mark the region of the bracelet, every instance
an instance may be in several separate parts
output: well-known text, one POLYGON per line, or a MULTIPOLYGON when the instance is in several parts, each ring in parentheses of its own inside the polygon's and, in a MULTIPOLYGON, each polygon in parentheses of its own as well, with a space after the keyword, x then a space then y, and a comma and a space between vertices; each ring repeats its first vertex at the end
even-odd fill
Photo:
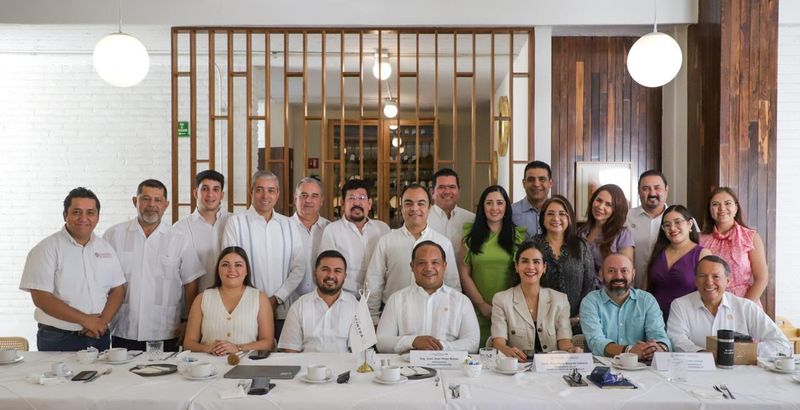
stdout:
POLYGON ((626 345, 624 349, 624 353, 629 353, 633 346, 631 345, 626 345))

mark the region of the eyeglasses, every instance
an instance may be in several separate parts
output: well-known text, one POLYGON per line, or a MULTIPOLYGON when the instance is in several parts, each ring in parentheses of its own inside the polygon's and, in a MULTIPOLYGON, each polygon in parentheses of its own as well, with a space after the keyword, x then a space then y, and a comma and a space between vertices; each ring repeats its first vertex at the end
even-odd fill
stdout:
POLYGON ((673 227, 678 227, 684 223, 688 221, 687 220, 682 218, 678 218, 672 221, 664 222, 661 226, 664 231, 669 230, 673 227))
POLYGON ((349 196, 348 196, 344 199, 351 201, 365 201, 369 199, 369 197, 365 195, 351 195, 349 196))

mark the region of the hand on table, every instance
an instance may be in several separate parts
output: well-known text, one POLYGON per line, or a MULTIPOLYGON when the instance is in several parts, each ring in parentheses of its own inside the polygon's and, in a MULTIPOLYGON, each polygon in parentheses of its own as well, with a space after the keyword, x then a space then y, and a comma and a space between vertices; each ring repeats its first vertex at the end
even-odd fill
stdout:
POLYGON ((437 339, 431 336, 417 336, 412 343, 413 347, 418 350, 443 350, 443 344, 437 339))
POLYGON ((226 341, 216 340, 211 346, 208 353, 218 356, 222 356, 231 353, 235 353, 239 351, 238 347, 234 344, 230 342, 226 341))
POLYGON ((517 358, 521 362, 527 362, 527 355, 520 349, 516 347, 512 347, 505 345, 507 346, 497 347, 498 350, 508 357, 513 357, 517 358))
POLYGON ((651 360, 655 352, 662 350, 660 346, 655 341, 651 341, 645 342, 639 341, 631 348, 629 352, 632 353, 637 354, 640 360, 651 360))

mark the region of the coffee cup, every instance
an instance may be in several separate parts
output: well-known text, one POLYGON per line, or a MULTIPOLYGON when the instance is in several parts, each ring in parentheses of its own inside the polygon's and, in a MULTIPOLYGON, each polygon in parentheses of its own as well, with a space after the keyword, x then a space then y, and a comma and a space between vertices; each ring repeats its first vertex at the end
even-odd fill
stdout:
POLYGON ((387 381, 395 381, 400 380, 401 376, 401 367, 397 366, 390 366, 381 368, 381 379, 387 381))
POLYGON ((774 363, 775 365, 775 369, 782 371, 790 372, 795 370, 796 366, 794 357, 790 356, 791 357, 784 357, 776 358, 774 363))
POLYGON ((196 378, 202 378, 207 377, 211 375, 213 371, 213 365, 208 362, 197 362, 188 366, 189 376, 196 378))
POLYGON ((76 353, 77 359, 79 363, 85 364, 92 363, 97 359, 98 355, 98 350, 82 350, 77 352, 76 353))
POLYGON ((51 365, 51 372, 53 376, 62 377, 60 376, 65 376, 66 373, 65 366, 64 362, 58 361, 60 362, 56 362, 51 365))
POLYGON ((631 368, 636 366, 638 362, 638 355, 634 353, 624 353, 613 356, 620 366, 625 367, 631 368))
POLYGON ((496 363, 496 367, 500 370, 505 371, 516 371, 518 368, 518 359, 514 357, 502 357, 497 359, 496 363))
POLYGON ((18 356, 18 353, 16 349, 0 349, 0 361, 6 362, 15 360, 18 356))
POLYGON ((309 365, 307 368, 307 379, 314 381, 320 381, 324 380, 328 378, 330 374, 330 370, 324 365, 309 365))
POLYGON ((107 357, 109 362, 119 362, 127 360, 128 356, 127 348, 112 348, 108 350, 107 357))

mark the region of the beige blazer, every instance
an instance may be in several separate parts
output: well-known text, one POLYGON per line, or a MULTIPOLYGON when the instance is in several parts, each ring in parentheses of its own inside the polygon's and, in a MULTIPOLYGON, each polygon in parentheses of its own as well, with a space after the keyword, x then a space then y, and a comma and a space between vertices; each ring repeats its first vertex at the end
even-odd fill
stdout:
POLYGON ((536 337, 539 337, 542 350, 546 353, 557 349, 557 340, 566 339, 571 339, 572 333, 569 319, 570 307, 566 294, 547 288, 540 289, 536 322, 536 329, 534 333, 534 322, 528 309, 521 287, 519 285, 494 295, 492 303, 491 337, 505 338, 509 346, 516 347, 522 350, 534 350, 536 337))

